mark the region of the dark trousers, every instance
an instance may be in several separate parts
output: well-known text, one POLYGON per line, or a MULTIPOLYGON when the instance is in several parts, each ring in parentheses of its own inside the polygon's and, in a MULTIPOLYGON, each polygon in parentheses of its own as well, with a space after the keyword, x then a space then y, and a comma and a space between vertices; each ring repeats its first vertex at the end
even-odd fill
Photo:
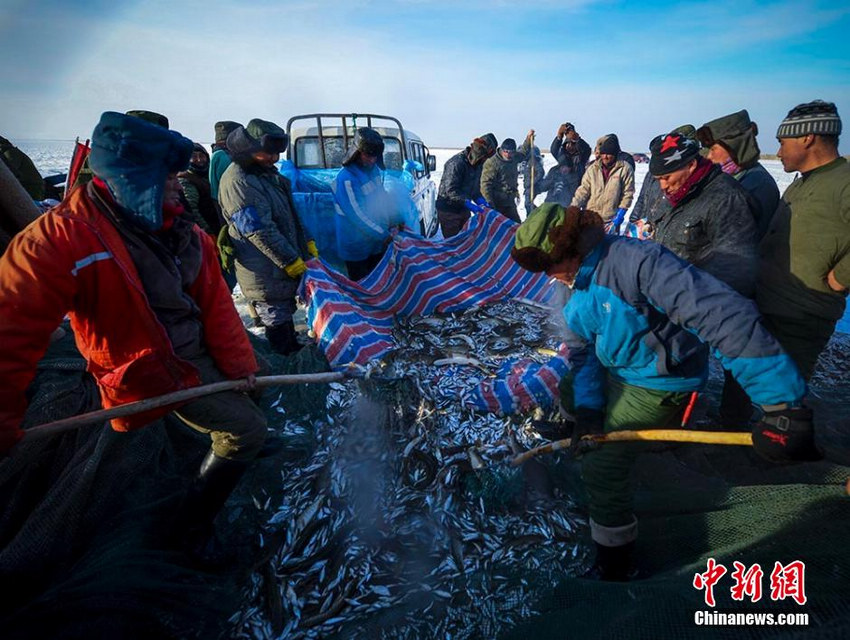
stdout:
POLYGON ((438 210, 438 217, 443 236, 448 238, 458 234, 463 228, 467 221, 470 219, 471 215, 468 211, 457 212, 453 211, 444 211, 438 210))

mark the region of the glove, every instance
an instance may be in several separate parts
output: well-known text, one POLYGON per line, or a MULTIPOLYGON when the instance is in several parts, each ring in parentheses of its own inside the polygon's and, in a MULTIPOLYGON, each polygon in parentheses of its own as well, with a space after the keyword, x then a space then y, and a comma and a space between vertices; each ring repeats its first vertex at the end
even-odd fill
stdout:
POLYGON ((772 462, 811 461, 822 459, 814 444, 814 433, 812 421, 812 411, 804 407, 774 411, 766 411, 763 417, 753 428, 753 445, 757 454, 772 462))
POLYGON ((232 245, 228 230, 228 225, 224 225, 220 230, 217 239, 217 245, 219 253, 219 258, 223 271, 230 273, 233 272, 235 260, 235 250, 232 245))
POLYGON ((284 267, 284 269, 288 276, 293 279, 298 279, 302 274, 306 272, 307 268, 303 260, 299 257, 294 261, 284 267))
POLYGON ((619 208, 614 218, 613 218, 611 227, 608 234, 619 234, 619 230, 624 220, 627 209, 623 208, 619 208))
POLYGON ((319 253, 318 249, 314 240, 307 241, 307 247, 308 253, 314 258, 319 258, 319 253))
POLYGON ((591 440, 585 440, 581 438, 586 435, 602 435, 604 432, 604 416, 602 411, 585 408, 577 408, 574 413, 576 419, 576 423, 572 433, 569 450, 574 456, 578 457, 599 447, 599 443, 591 440))
POLYGON ((565 123, 559 126, 557 133, 557 137, 560 138, 562 137, 566 134, 567 128, 565 123))

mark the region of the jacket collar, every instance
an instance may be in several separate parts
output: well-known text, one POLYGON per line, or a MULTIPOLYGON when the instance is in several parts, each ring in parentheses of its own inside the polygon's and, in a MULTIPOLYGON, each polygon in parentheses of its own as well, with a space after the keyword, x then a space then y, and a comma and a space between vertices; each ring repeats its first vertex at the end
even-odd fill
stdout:
POLYGON ((592 277, 601 258, 603 253, 606 249, 610 240, 609 238, 603 238, 584 259, 580 266, 575 279, 574 288, 583 290, 589 287, 592 277))

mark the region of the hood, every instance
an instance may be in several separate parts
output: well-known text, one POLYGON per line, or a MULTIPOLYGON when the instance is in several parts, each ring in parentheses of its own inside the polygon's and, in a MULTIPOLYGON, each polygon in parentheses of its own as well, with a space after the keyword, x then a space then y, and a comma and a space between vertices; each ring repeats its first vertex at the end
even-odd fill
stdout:
POLYGON ((706 123, 697 130, 697 136, 701 144, 707 148, 716 143, 722 144, 729 152, 734 162, 742 169, 750 168, 760 159, 760 151, 756 139, 758 131, 757 125, 751 121, 747 111, 742 109, 741 111, 721 117, 706 123))
POLYGON ((140 118, 114 112, 104 112, 93 133, 89 161, 92 172, 106 183, 115 200, 122 208, 120 215, 147 231, 155 231, 161 228, 163 223, 162 205, 165 182, 168 175, 187 169, 194 143, 177 132, 169 130, 140 118))

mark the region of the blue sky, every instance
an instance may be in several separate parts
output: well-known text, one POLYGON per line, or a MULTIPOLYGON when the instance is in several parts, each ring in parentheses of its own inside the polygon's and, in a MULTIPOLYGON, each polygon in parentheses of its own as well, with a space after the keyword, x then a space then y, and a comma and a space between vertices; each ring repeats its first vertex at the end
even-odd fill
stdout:
POLYGON ((774 130, 793 105, 816 98, 834 101, 846 121, 850 116, 850 3, 794 1, 629 2, 580 0, 471 1, 286 1, 238 2, 217 0, 178 2, 0 0, 0 110, 1 134, 14 139, 87 137, 103 110, 152 109, 169 115, 173 128, 196 140, 210 142, 215 120, 259 117, 283 124, 291 115, 321 111, 370 112, 394 114, 432 146, 461 146, 486 131, 519 139, 534 127, 545 146, 560 123, 569 120, 591 142, 604 133, 617 132, 625 149, 644 151, 653 135, 688 122, 696 125, 745 107, 759 124, 762 150, 775 153, 774 130))

